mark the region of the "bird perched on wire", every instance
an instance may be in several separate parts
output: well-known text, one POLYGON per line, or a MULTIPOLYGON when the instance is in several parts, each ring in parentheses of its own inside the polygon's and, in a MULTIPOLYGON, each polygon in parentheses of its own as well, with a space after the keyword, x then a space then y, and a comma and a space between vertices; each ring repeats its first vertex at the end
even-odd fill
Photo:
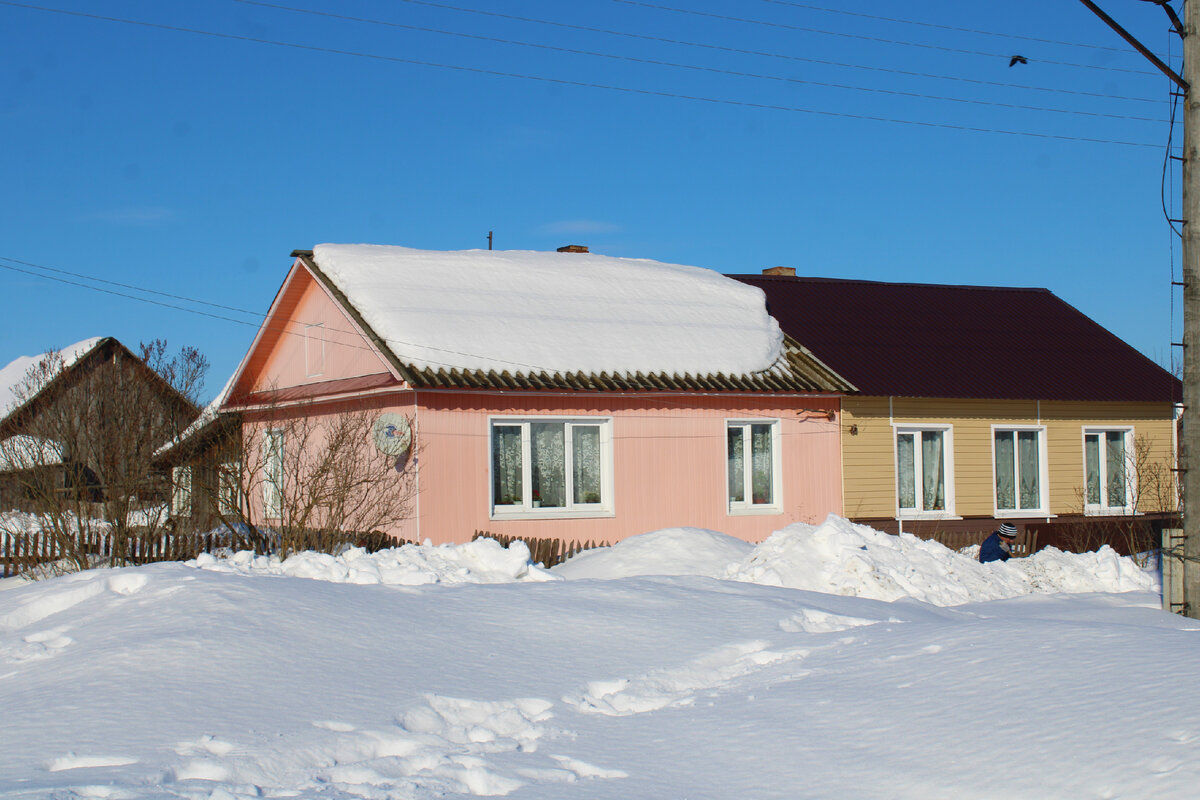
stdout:
POLYGON ((1022 64, 1029 64, 1025 56, 1019 55, 1013 55, 1010 60, 1009 66, 1010 68, 1019 63, 1022 64))

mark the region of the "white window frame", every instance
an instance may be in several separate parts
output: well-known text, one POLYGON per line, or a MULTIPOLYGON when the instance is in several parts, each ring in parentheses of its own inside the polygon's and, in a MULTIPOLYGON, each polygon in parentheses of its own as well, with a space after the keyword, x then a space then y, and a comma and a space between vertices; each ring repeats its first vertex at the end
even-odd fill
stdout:
MULTIPOLYGON (((953 424, 910 424, 892 423, 893 433, 893 450, 894 496, 897 519, 958 519, 955 510, 955 484, 953 430, 953 424), (920 507, 914 508, 902 508, 900 504, 900 472, 898 439, 901 434, 919 434, 926 432, 942 432, 944 449, 945 510, 926 510, 920 507)), ((922 474, 922 449, 918 438, 914 442, 914 480, 922 474)), ((916 485, 916 498, 918 503, 923 504, 924 494, 918 481, 916 485)))
POLYGON ((994 424, 991 427, 991 444, 992 486, 994 513, 995 518, 1018 517, 1049 517, 1048 502, 1048 459, 1046 427, 1037 425, 1016 425, 994 424), (996 433, 1014 433, 1014 472, 1015 478, 1014 501, 1018 506, 1020 502, 1019 456, 1017 449, 1017 434, 1021 432, 1034 432, 1038 434, 1039 506, 1034 508, 1001 509, 998 504, 996 460, 996 433))
POLYGON ((782 514, 783 506, 782 493, 783 489, 781 447, 781 421, 777 418, 745 419, 725 419, 724 433, 726 510, 729 516, 768 514, 782 514), (769 425, 771 433, 772 479, 772 503, 753 503, 752 488, 753 469, 747 469, 746 465, 750 463, 748 457, 743 458, 743 498, 749 498, 741 501, 734 501, 729 492, 729 430, 740 427, 743 431, 744 442, 749 443, 751 439, 750 431, 752 425, 769 425))
POLYGON ((1082 428, 1081 442, 1083 473, 1083 494, 1084 514, 1094 516, 1117 515, 1131 515, 1135 513, 1138 486, 1135 467, 1134 438, 1134 427, 1117 425, 1089 425, 1082 428), (1125 459, 1125 493, 1126 503, 1122 506, 1111 506, 1107 504, 1108 488, 1108 476, 1107 451, 1105 446, 1106 434, 1111 432, 1120 433, 1124 435, 1125 459), (1101 503, 1095 504, 1089 503, 1087 497, 1087 452, 1086 439, 1088 435, 1097 435, 1101 437, 1099 453, 1101 459, 1099 495, 1101 503))
POLYGON ((283 513, 284 477, 285 429, 265 429, 264 433, 263 446, 263 479, 262 488, 264 517, 268 519, 281 519, 283 513))
POLYGON ((305 361, 306 377, 317 377, 325 374, 325 351, 324 322, 305 325, 305 361))
POLYGON ((489 416, 486 436, 488 473, 486 491, 490 520, 518 519, 553 519, 615 517, 612 417, 552 416, 517 416, 489 416), (561 507, 542 507, 534 504, 530 425, 538 423, 564 423, 564 468, 566 505, 561 507), (494 474, 493 431, 496 426, 519 427, 521 432, 522 490, 521 502, 517 504, 496 504, 494 496, 494 474), (597 503, 575 503, 573 481, 573 439, 570 428, 575 425, 600 428, 601 501, 597 503))
POLYGON ((190 517, 192 513, 192 497, 193 491, 191 466, 182 465, 173 467, 172 476, 171 516, 179 518, 184 517, 190 517))

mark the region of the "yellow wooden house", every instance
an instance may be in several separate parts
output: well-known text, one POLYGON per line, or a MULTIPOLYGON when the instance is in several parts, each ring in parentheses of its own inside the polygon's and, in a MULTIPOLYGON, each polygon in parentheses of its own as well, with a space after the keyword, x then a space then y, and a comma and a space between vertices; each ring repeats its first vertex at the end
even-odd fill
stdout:
POLYGON ((773 268, 762 275, 733 277, 764 289, 770 309, 785 332, 859 389, 842 400, 841 435, 845 515, 880 529, 928 534, 945 531, 988 531, 1003 520, 1042 531, 1042 544, 1078 545, 1063 540, 1066 530, 1097 529, 1080 524, 1139 520, 1145 533, 1170 521, 1176 509, 1176 417, 1182 389, 1178 379, 1046 289, 911 284, 796 277, 789 268, 773 268))

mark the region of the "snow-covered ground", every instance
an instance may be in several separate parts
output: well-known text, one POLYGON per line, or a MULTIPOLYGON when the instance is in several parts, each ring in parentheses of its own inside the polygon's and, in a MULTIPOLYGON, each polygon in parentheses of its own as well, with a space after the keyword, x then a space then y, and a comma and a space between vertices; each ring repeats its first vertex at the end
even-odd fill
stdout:
POLYGON ((504 549, 494 542, 276 560, 250 557, 88 572, 36 583, 0 582, 0 749, 0 796, 7 798, 419 798, 502 795, 527 798, 1193 798, 1200 783, 1200 709, 1192 689, 1200 680, 1200 623, 1161 612, 1154 578, 1110 551, 1078 556, 1049 551, 1016 562, 987 565, 910 537, 888 537, 832 517, 821 526, 791 526, 757 547, 694 528, 657 532, 584 554, 551 571, 529 564, 522 545, 504 549))

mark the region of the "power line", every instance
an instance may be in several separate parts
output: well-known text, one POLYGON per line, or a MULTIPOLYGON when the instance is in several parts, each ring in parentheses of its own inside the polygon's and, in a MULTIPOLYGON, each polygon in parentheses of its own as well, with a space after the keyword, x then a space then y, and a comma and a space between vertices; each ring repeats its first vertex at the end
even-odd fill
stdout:
MULTIPOLYGON (((611 0, 617 3, 697 16, 811 33, 920 48, 958 54, 992 57, 1008 59, 1012 54, 963 49, 902 40, 896 40, 859 34, 831 31, 750 18, 739 17, 651 3, 643 0, 611 0)), ((1134 74, 1153 75, 1158 73, 1148 71, 1041 59, 1037 59, 1040 63, 1089 69, 1121 72, 1134 74)))
POLYGON ((836 83, 783 76, 732 70, 656 59, 652 59, 481 35, 377 19, 360 17, 296 7, 257 0, 233 0, 240 3, 268 8, 342 20, 497 43, 659 66, 663 66, 740 77, 915 98, 1033 111, 1116 119, 1162 123, 1167 119, 1008 103, 968 98, 951 97, 924 93, 836 83))
POLYGON ((945 25, 909 19, 889 17, 842 9, 838 9, 784 0, 759 0, 767 3, 856 17, 910 25, 954 32, 974 34, 1046 44, 1102 50, 1128 55, 1130 54, 1127 48, 1041 38, 1031 36, 945 25))
POLYGON ((975 79, 958 76, 929 73, 807 57, 775 52, 737 48, 726 46, 568 23, 540 18, 522 16, 459 6, 433 0, 400 0, 407 3, 491 17, 568 29, 724 52, 862 70, 941 80, 950 80, 972 84, 1100 98, 1152 103, 1158 104, 1163 102, 1157 98, 1130 96, 975 79))
POLYGON ((710 97, 526 74, 392 56, 267 39, 88 13, 4 0, 0 0, 2 5, 163 30, 188 33, 224 39, 276 46, 307 51, 430 67, 566 86, 597 89, 644 96, 688 100, 718 105, 806 114, 835 118, 894 123, 926 128, 1020 136, 1051 140, 1156 148, 1160 145, 1150 143, 993 128, 887 117, 710 97))

